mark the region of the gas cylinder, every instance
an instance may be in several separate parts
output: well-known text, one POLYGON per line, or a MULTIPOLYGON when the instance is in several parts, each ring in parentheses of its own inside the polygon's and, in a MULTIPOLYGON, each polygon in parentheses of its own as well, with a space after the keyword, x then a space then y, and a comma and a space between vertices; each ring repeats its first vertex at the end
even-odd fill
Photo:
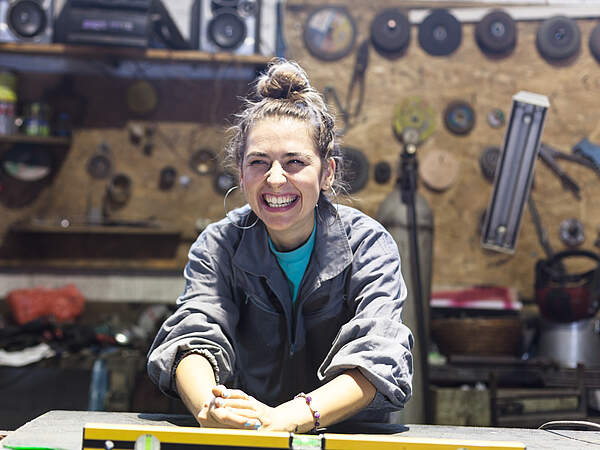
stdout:
MULTIPOLYGON (((418 327, 419 318, 415 304, 415 295, 411 270, 411 262, 410 229, 407 217, 407 205, 402 202, 400 188, 397 184, 392 191, 379 206, 376 218, 390 233, 396 242, 401 259, 401 270, 407 289, 407 297, 404 304, 402 315, 403 322, 410 328, 415 338, 414 346, 412 351, 414 368, 413 377, 413 395, 403 410, 392 416, 392 423, 426 423, 426 405, 422 394, 425 387, 429 390, 429 386, 424 386, 423 374, 421 369, 426 361, 422 361, 419 350, 418 327)), ((429 336, 430 307, 429 302, 431 291, 433 252, 433 213, 426 199, 417 191, 415 195, 415 202, 418 244, 422 291, 422 306, 425 334, 429 336)))

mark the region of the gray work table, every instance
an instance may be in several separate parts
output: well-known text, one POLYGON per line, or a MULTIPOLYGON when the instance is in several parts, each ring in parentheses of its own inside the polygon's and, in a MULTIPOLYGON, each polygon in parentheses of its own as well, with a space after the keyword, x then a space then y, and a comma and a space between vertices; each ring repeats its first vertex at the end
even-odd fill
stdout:
MULTIPOLYGON (((40 416, 8 434, 6 438, 0 441, 0 449, 6 446, 42 447, 69 450, 81 450, 83 427, 85 423, 135 424, 169 426, 195 426, 192 416, 178 415, 77 411, 51 411, 40 416)), ((396 434, 401 437, 423 438, 462 439, 486 441, 514 441, 524 443, 527 449, 576 449, 600 447, 600 432, 595 431, 558 430, 548 431, 533 429, 475 427, 430 425, 363 424, 362 428, 353 426, 347 430, 342 427, 334 428, 325 432, 344 432, 378 434, 396 434)))

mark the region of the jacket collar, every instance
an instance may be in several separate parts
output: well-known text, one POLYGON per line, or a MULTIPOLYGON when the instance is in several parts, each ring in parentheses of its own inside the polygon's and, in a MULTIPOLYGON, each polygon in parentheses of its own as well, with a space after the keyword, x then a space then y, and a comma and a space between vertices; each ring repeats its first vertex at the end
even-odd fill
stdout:
MULTIPOLYGON (((317 284, 334 277, 341 273, 352 261, 352 254, 346 233, 336 207, 332 205, 325 196, 321 194, 317 207, 317 230, 311 264, 315 277, 311 276, 317 284)), ((278 279, 283 274, 276 263, 276 259, 269 248, 267 231, 263 222, 259 220, 255 226, 249 229, 243 230, 242 237, 233 259, 233 263, 242 270, 257 276, 263 276, 273 280, 278 279)), ((252 223, 257 216, 252 212, 247 222, 252 223)))

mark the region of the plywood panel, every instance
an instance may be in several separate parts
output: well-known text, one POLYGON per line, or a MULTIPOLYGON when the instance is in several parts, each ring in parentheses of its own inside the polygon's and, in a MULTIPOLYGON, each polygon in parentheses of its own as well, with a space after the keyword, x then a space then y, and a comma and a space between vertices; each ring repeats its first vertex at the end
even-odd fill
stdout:
MULTIPOLYGON (((397 167, 401 147, 393 134, 391 126, 394 108, 406 97, 416 95, 425 99, 436 111, 436 132, 418 149, 419 159, 436 150, 446 150, 459 160, 459 175, 455 186, 442 193, 434 193, 420 184, 419 188, 431 205, 435 216, 434 285, 465 285, 487 283, 516 286, 522 295, 531 296, 533 288, 533 267, 537 259, 544 257, 529 216, 526 210, 516 252, 513 256, 481 250, 478 221, 490 198, 492 187, 481 175, 478 159, 481 151, 489 145, 501 146, 506 128, 494 129, 487 124, 486 117, 490 109, 499 108, 509 115, 512 96, 522 89, 548 96, 551 103, 543 139, 547 144, 568 152, 584 136, 600 144, 600 121, 596 112, 600 106, 600 65, 591 55, 587 46, 590 31, 597 22, 593 20, 576 20, 582 32, 582 46, 580 54, 572 64, 561 67, 549 64, 536 52, 535 37, 539 21, 518 22, 518 45, 510 56, 502 59, 492 59, 483 54, 474 41, 474 24, 463 24, 461 45, 455 53, 445 57, 434 57, 423 51, 418 44, 417 26, 411 26, 411 44, 403 57, 392 60, 384 58, 371 48, 364 106, 357 123, 344 137, 344 144, 362 149, 372 163, 384 160, 397 167), (475 128, 468 136, 456 136, 445 130, 442 113, 449 102, 458 99, 467 101, 474 107, 477 117, 475 128)), ((533 194, 543 221, 548 229, 551 243, 556 250, 565 249, 558 237, 558 225, 564 218, 575 217, 584 223, 587 236, 584 246, 592 249, 600 219, 600 198, 596 193, 599 178, 590 170, 573 164, 561 162, 562 167, 582 186, 582 200, 578 201, 561 187, 559 180, 541 162, 536 165, 536 185, 533 194)), ((289 2, 286 33, 290 57, 299 61, 307 70, 318 89, 332 84, 344 98, 352 74, 354 54, 332 63, 319 61, 307 52, 302 42, 302 25, 317 3, 289 2)), ((370 23, 378 11, 398 3, 384 0, 369 2, 336 2, 347 4, 358 26, 358 43, 368 37, 370 23)), ((371 180, 366 189, 354 195, 353 204, 371 215, 375 214, 380 203, 392 189, 392 182, 382 186, 371 180)))

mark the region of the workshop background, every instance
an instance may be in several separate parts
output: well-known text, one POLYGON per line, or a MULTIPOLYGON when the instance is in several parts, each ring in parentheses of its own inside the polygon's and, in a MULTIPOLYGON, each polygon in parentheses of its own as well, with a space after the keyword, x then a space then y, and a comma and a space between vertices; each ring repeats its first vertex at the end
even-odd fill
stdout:
MULTIPOLYGON (((416 148, 423 301, 423 312, 408 303, 415 329, 421 321, 432 347, 427 349, 426 395, 417 379, 415 401, 423 410, 407 417, 414 421, 469 425, 523 425, 530 413, 532 426, 548 418, 597 418, 600 415, 600 327, 597 321, 599 286, 586 284, 586 312, 561 317, 541 315, 535 288, 537 263, 553 251, 586 250, 596 256, 600 248, 600 2, 262 1, 260 48, 231 50, 208 47, 185 51, 150 39, 139 47, 159 47, 154 53, 117 46, 46 42, 0 36, 0 429, 12 429, 44 408, 181 411, 181 406, 160 396, 143 376, 144 353, 156 327, 172 307, 183 283, 181 275, 190 244, 209 222, 223 218, 223 194, 236 182, 222 164, 222 150, 230 117, 239 109, 251 81, 275 54, 301 63, 315 87, 326 94, 344 132, 341 137, 353 174, 348 177, 352 192, 341 200, 379 219, 399 236, 408 287, 411 255, 404 246, 409 236, 397 184, 402 153, 407 151, 397 130, 414 112, 421 141, 416 148), (515 251, 499 252, 481 247, 485 208, 490 208, 494 171, 507 132, 513 98, 521 90, 546 96, 549 101, 541 142, 551 150, 577 156, 585 161, 554 158, 569 180, 538 159, 531 196, 541 222, 538 232, 526 199, 515 251), (489 12, 503 10, 517 41, 499 51, 475 38, 477 26, 489 12), (67 395, 68 387, 43 404, 24 400, 52 371, 58 383, 67 373, 80 383, 78 395, 67 395), (74 342, 37 361, 14 362, 15 352, 73 329, 74 342), (542 318, 558 325, 545 336, 559 340, 575 340, 582 357, 552 359, 554 348, 540 345, 542 318), (68 298, 73 311, 61 323, 55 310, 37 315, 23 311, 24 304, 35 310, 35 295, 68 298), (421 32, 430 13, 450 36, 435 42, 439 26, 421 32), (551 39, 580 34, 580 44, 565 49, 551 39), (329 45, 318 34, 324 20, 338 33, 329 45), (397 201, 397 218, 382 208, 385 201, 397 201), (540 44, 540 29, 550 27, 549 41, 540 44), (39 324, 39 318, 54 313, 54 322, 39 324), (405 28, 384 32, 390 21, 405 28)), ((570 258, 568 273, 593 273, 599 262, 592 257, 570 258)), ((6 10, 15 0, 0 0, 0 24, 7 21, 6 10)), ((183 1, 177 7, 191 11, 196 2, 183 1)), ((235 194, 229 207, 242 202, 235 194)))

